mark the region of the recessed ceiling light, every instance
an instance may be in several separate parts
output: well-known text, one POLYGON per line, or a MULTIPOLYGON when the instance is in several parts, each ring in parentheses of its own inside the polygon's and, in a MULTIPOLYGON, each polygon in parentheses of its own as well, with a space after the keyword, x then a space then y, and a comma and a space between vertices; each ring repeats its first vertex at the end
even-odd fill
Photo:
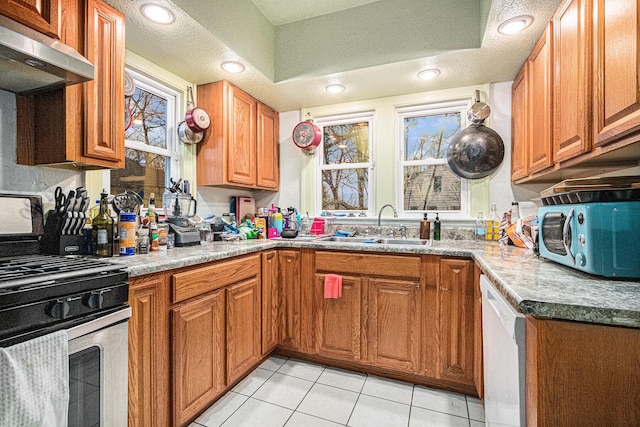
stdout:
POLYGON ((345 90, 345 86, 344 86, 340 84, 331 84, 325 87, 326 91, 332 93, 339 93, 345 90))
POLYGON ((509 19, 501 23, 498 28, 498 32, 505 35, 510 35, 515 34, 523 30, 532 24, 533 20, 533 17, 526 15, 521 15, 509 19))
POLYGON ((221 64, 221 68, 226 71, 228 72, 235 73, 239 73, 243 71, 245 69, 244 65, 238 62, 234 61, 226 61, 221 64))
POLYGON ((148 19, 156 23, 163 24, 172 24, 175 20, 175 15, 167 8, 161 5, 153 3, 147 3, 140 6, 140 10, 143 15, 148 19))
POLYGON ((439 69, 428 69, 422 71, 418 73, 418 77, 423 80, 429 80, 434 78, 441 74, 439 69))

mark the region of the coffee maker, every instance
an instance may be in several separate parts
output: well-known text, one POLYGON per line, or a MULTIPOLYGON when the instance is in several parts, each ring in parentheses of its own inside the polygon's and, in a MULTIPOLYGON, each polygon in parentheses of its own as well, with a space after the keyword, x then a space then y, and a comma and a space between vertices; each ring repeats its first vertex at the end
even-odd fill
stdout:
POLYGON ((175 246, 180 247, 200 244, 200 237, 199 230, 188 221, 190 217, 195 216, 197 209, 197 202, 192 196, 190 192, 190 185, 189 181, 180 179, 176 182, 170 177, 171 186, 163 195, 163 206, 165 214, 165 218, 171 230, 175 235, 175 246))

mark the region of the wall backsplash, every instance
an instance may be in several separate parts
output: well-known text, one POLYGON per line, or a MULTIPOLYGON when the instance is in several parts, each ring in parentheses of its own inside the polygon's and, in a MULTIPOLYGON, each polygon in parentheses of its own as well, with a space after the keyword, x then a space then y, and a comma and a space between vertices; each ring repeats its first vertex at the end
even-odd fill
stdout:
POLYGON ((38 194, 42 196, 46 210, 50 207, 47 203, 53 203, 55 186, 60 186, 67 192, 83 184, 83 172, 47 167, 16 165, 16 109, 15 94, 0 90, 0 192, 9 193, 38 194))

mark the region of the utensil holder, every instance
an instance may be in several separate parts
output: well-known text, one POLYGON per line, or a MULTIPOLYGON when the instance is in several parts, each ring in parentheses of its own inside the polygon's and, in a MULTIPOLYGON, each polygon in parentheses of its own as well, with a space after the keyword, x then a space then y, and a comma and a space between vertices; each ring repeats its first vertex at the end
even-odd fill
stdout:
MULTIPOLYGON (((77 211, 77 218, 68 218, 67 216, 51 210, 47 214, 44 230, 44 234, 40 240, 40 252, 45 254, 58 255, 80 255, 84 254, 84 237, 82 234, 62 234, 69 220, 77 222, 81 221, 84 226, 85 214, 77 211)), ((83 229, 80 226, 79 233, 83 229)))

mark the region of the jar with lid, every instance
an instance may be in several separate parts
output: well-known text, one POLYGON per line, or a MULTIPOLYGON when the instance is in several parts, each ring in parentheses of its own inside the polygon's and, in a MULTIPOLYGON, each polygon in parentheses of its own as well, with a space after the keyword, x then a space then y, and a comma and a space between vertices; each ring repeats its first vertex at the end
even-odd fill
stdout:
POLYGON ((158 250, 162 251, 166 251, 168 247, 167 244, 168 235, 169 231, 169 225, 165 223, 162 222, 157 225, 158 231, 158 250))
POLYGON ((137 243, 137 254, 149 254, 149 229, 147 226, 143 226, 138 230, 137 243))

